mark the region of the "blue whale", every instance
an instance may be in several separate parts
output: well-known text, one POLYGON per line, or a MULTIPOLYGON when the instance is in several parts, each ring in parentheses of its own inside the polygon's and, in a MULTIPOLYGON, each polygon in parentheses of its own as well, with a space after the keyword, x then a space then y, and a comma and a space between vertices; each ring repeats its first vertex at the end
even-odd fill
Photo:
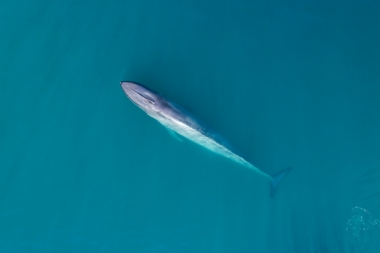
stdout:
POLYGON ((120 83, 122 88, 129 99, 136 105, 144 111, 150 116, 158 121, 170 131, 172 131, 214 152, 245 166, 270 180, 271 184, 270 193, 271 191, 271 197, 274 197, 279 184, 286 175, 290 172, 292 168, 285 169, 272 176, 262 171, 243 158, 227 140, 208 127, 195 117, 184 109, 172 102, 166 99, 158 93, 140 84, 133 82, 124 81, 120 83))

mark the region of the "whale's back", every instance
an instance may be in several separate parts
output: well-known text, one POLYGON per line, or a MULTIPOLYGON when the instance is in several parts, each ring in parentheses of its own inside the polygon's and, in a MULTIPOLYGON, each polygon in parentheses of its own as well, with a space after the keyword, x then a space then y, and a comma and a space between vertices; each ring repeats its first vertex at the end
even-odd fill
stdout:
POLYGON ((230 142, 217 132, 205 124, 186 110, 176 104, 166 101, 166 103, 163 107, 160 113, 155 116, 151 115, 163 125, 190 140, 216 153, 226 157, 260 173, 270 178, 270 176, 260 170, 247 161, 244 157, 230 142))

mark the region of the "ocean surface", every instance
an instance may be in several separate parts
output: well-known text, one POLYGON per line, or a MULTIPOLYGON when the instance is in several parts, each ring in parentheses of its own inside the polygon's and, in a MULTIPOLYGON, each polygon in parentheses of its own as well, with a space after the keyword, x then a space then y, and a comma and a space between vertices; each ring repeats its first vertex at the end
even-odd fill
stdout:
POLYGON ((174 0, 114 1, 97 1, 13 0, 0 3, 0 253, 148 252, 317 253, 380 253, 380 4, 379 0, 317 1, 313 0, 235 1, 174 0), (181 142, 172 137, 163 127, 128 100, 119 84, 122 79, 142 83, 185 108, 224 136, 256 166, 270 175, 289 167, 294 169, 282 182, 274 199, 269 198, 269 181, 257 173, 186 140, 181 142))

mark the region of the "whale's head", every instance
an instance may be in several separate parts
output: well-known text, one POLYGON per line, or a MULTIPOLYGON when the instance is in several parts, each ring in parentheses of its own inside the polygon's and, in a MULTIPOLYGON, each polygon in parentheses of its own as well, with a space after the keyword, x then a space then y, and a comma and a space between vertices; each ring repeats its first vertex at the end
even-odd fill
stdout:
POLYGON ((140 84, 133 82, 128 82, 124 81, 120 83, 120 84, 128 98, 139 107, 143 110, 148 113, 154 111, 156 111, 159 103, 160 103, 160 96, 159 94, 140 84))

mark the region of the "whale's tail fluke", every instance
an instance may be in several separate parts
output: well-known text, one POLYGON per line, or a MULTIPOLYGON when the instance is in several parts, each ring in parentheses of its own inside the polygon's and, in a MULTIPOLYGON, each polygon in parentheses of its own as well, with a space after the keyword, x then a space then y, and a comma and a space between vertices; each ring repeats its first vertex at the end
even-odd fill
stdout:
POLYGON ((272 199, 274 197, 280 183, 285 177, 292 169, 293 168, 288 168, 286 169, 281 171, 273 175, 272 174, 271 187, 271 195, 272 199))

